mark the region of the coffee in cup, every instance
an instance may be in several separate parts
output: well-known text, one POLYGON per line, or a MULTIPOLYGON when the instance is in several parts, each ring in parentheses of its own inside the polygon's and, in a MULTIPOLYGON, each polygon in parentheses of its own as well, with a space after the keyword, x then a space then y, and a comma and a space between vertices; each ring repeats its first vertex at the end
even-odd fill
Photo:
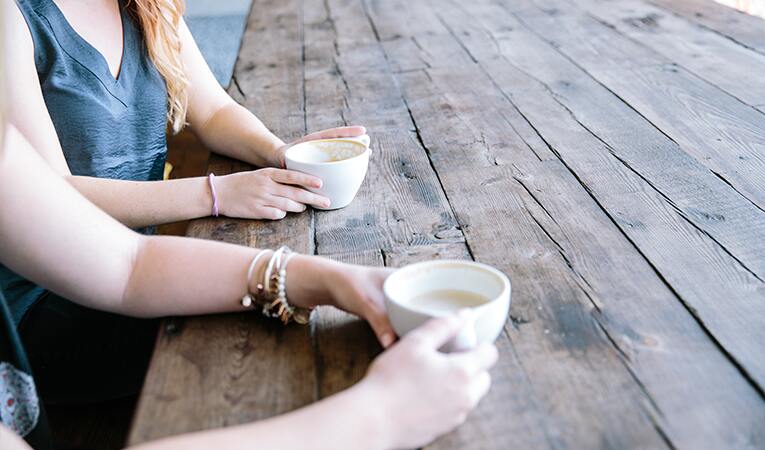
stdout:
POLYGON ((310 174, 322 179, 322 187, 310 190, 330 199, 329 210, 342 208, 350 204, 357 193, 363 181, 367 171, 370 152, 369 145, 370 141, 368 135, 355 138, 345 138, 314 140, 296 144, 287 149, 285 156, 286 168, 310 174))
POLYGON ((461 310, 469 310, 470 321, 456 338, 444 348, 448 351, 463 350, 481 343, 492 343, 502 331, 508 314, 511 297, 511 285, 509 279, 500 271, 490 266, 470 261, 456 260, 436 260, 413 264, 398 270, 388 277, 383 285, 386 306, 391 324, 398 335, 402 336, 432 318, 445 316, 461 310))

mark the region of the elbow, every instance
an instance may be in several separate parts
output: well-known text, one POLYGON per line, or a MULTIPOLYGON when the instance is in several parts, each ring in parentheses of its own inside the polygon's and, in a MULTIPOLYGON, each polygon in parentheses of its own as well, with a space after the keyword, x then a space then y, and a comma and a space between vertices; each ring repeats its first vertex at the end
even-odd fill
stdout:
POLYGON ((143 258, 148 252, 152 237, 134 233, 134 238, 127 256, 126 266, 127 270, 119 304, 119 312, 128 316, 148 318, 153 316, 147 313, 147 309, 144 303, 141 288, 141 262, 143 258))

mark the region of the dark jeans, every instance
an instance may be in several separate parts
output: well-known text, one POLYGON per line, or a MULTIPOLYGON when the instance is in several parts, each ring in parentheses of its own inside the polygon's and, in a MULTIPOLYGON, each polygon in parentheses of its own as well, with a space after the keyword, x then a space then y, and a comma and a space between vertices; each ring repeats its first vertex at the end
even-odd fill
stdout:
POLYGON ((50 293, 45 293, 25 316, 18 328, 32 368, 40 397, 47 404, 79 404, 103 402, 137 394, 141 388, 156 337, 158 321, 132 318, 87 308, 50 293))

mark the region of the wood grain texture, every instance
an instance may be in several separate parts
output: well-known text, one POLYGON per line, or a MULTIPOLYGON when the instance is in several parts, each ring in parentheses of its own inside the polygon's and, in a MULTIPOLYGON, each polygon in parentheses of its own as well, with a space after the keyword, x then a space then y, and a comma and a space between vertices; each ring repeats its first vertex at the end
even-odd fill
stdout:
MULTIPOLYGON (((762 153, 765 146, 765 115, 734 98, 683 69, 672 64, 667 64, 660 67, 626 67, 610 60, 602 48, 623 48, 628 55, 637 44, 609 27, 581 14, 548 14, 543 11, 540 1, 540 11, 517 14, 523 23, 600 83, 622 99, 699 161, 724 178, 762 209, 765 209, 765 160, 762 153)), ((752 92, 765 94, 765 86, 755 84, 749 87, 752 92)), ((748 65, 726 63, 748 73, 748 65)), ((746 80, 742 79, 742 86, 746 86, 746 80)))
MULTIPOLYGON (((574 17, 583 9, 593 17, 639 44, 645 46, 751 106, 762 104, 765 97, 765 80, 757 74, 765 72, 765 55, 756 52, 712 31, 699 26, 662 9, 638 0, 622 0, 616 1, 590 0, 579 1, 565 0, 560 3, 556 0, 552 5, 561 5, 562 13, 574 17)), ((765 37, 765 20, 760 19, 760 27, 765 37)), ((546 8, 551 7, 551 2, 540 2, 546 8)), ((621 44, 612 43, 612 48, 621 48, 621 44)))
MULTIPOLYGON (((617 156, 626 150, 635 155, 657 147, 665 156, 672 147, 655 140, 658 136, 642 123, 642 119, 622 102, 614 102, 611 94, 542 39, 516 27, 513 42, 502 47, 507 59, 487 63, 487 69, 550 145, 583 181, 615 219, 623 224, 623 230, 677 292, 711 332, 761 386, 763 382, 762 347, 755 343, 763 329, 760 318, 764 318, 762 282, 715 241, 675 211, 675 207, 643 180, 644 172, 617 156)), ((673 155, 681 160, 665 160, 664 167, 685 167, 681 152, 673 155)))
MULTIPOLYGON (((695 226, 708 233, 761 279, 765 278, 765 246, 750 238, 749 231, 759 234, 765 223, 765 213, 763 209, 765 172, 761 168, 765 143, 765 116, 741 104, 673 65, 651 66, 626 70, 615 69, 607 62, 584 63, 591 58, 582 57, 575 65, 560 58, 561 64, 546 69, 536 70, 535 76, 559 98, 584 105, 596 92, 599 108, 579 108, 575 115, 626 163, 671 200, 695 226), (631 123, 629 127, 615 127, 609 117, 619 117, 619 123, 631 123), (742 191, 730 190, 734 177, 742 187, 742 191), (615 98, 611 91, 628 103, 609 101, 615 98), (579 68, 586 65, 587 72, 583 74, 579 68), (695 163, 688 155, 694 156, 701 164, 695 163), (641 120, 640 116, 646 117, 651 123, 641 120), (598 78, 596 83, 588 75, 598 78)), ((554 16, 523 18, 523 22, 539 33, 548 28, 554 28, 558 22, 554 16)), ((597 51, 591 52, 576 44, 555 45, 565 55, 571 58, 585 52, 594 57, 597 51)), ((613 32, 589 20, 592 36, 601 32, 610 37, 613 32)), ((508 42, 506 54, 523 58, 519 47, 508 42)), ((520 59, 516 66, 525 71, 525 60, 520 59)), ((545 32, 539 36, 555 36, 554 32, 545 32)), ((524 46, 538 43, 522 41, 524 46)), ((620 42, 616 36, 611 41, 620 42)))
POLYGON ((760 384, 763 380, 761 362, 762 347, 757 342, 762 329, 760 318, 765 317, 761 311, 762 283, 704 233, 694 226, 668 201, 639 175, 612 154, 611 148, 590 134, 541 86, 522 82, 525 76, 507 65, 498 65, 489 69, 512 93, 514 101, 587 188, 625 233, 711 333, 760 384))
MULTIPOLYGON (((476 260, 496 265, 510 274, 514 283, 514 298, 519 299, 512 309, 520 308, 531 321, 522 320, 526 333, 513 338, 513 345, 502 350, 511 370, 495 375, 494 391, 467 424, 433 444, 432 448, 504 448, 510 445, 513 433, 524 436, 526 440, 514 443, 519 446, 562 445, 588 447, 612 438, 614 445, 663 445, 644 409, 633 407, 634 415, 617 417, 606 412, 609 407, 586 395, 588 383, 597 379, 600 386, 619 386, 624 389, 622 398, 609 400, 611 408, 622 409, 626 403, 643 404, 642 391, 635 385, 630 389, 631 377, 623 368, 615 350, 585 312, 593 307, 565 262, 552 256, 549 240, 536 241, 543 235, 524 211, 523 204, 504 184, 495 188, 507 174, 496 173, 495 162, 481 158, 476 159, 475 168, 470 166, 471 160, 450 155, 451 147, 468 154, 472 135, 460 133, 459 118, 482 105, 484 110, 511 110, 513 106, 496 101, 497 91, 484 75, 482 83, 465 76, 457 67, 439 72, 447 79, 452 75, 464 83, 455 82, 451 90, 439 85, 436 89, 460 103, 452 109, 454 117, 442 115, 432 122, 426 120, 433 108, 422 104, 444 101, 437 97, 412 95, 411 85, 420 92, 434 73, 430 70, 407 72, 398 75, 417 125, 446 189, 476 260), (567 341, 564 330, 548 317, 536 319, 546 300, 555 297, 555 308, 568 309, 571 340, 582 339, 597 349, 597 362, 589 361, 586 349, 575 357, 562 348, 554 353, 555 362, 547 361, 543 373, 541 359, 550 351, 547 347, 560 339, 567 341), (526 422, 517 424, 519 428, 497 423, 502 411, 527 408, 531 402, 536 411, 527 410, 523 415, 526 422), (440 119, 443 131, 455 126, 455 132, 446 134, 445 139, 432 142, 425 136, 438 136, 439 132, 428 131, 429 123, 435 123, 440 119), (624 429, 626 421, 641 431, 633 435, 624 429), (569 391, 565 386, 573 380, 582 389, 569 391), (566 411, 551 412, 561 404, 567 404, 566 411), (466 167, 455 168, 455 160, 466 167), (515 388, 512 394, 507 390, 512 384, 515 388), (601 364, 600 370, 592 368, 601 364)), ((502 155, 509 161, 515 152, 530 161, 535 155, 527 149, 511 149, 502 155)), ((434 50, 428 47, 426 53, 433 54, 434 50)))
POLYGON ((744 46, 765 54, 765 30, 761 18, 746 14, 735 9, 713 1, 705 0, 647 0, 688 20, 697 23, 744 46))
MULTIPOLYGON (((473 21, 454 21, 453 32, 458 35, 468 53, 485 55, 480 61, 496 59, 503 48, 511 55, 520 54, 518 67, 532 66, 543 75, 540 79, 556 89, 555 96, 561 99, 570 97, 583 106, 586 102, 597 104, 597 108, 582 108, 576 115, 589 119, 590 130, 606 141, 617 157, 636 170, 672 202, 692 224, 710 235, 761 279, 765 270, 765 248, 751 234, 760 234, 765 223, 765 215, 761 209, 732 189, 728 183, 689 156, 675 143, 638 115, 611 93, 563 58, 558 58, 559 64, 544 64, 549 55, 556 55, 549 48, 520 30, 523 26, 496 4, 489 3, 483 7, 474 4, 471 9, 482 14, 473 21), (480 26, 480 17, 501 18, 485 25, 490 32, 480 26), (535 46, 548 52, 522 52, 526 48, 535 46), (630 126, 612 126, 625 121, 630 126)), ((439 65, 432 61, 431 66, 450 69, 439 71, 440 83, 454 88, 459 94, 445 94, 441 88, 428 88, 424 82, 411 87, 424 96, 438 95, 443 100, 423 103, 432 105, 422 120, 432 122, 441 126, 430 137, 444 140, 449 128, 461 125, 460 121, 445 122, 438 114, 458 112, 462 123, 472 115, 467 112, 478 109, 484 125, 481 133, 473 132, 476 137, 494 132, 491 119, 507 115, 517 130, 529 124, 524 120, 515 120, 504 112, 515 107, 498 111, 492 102, 480 100, 471 108, 463 104, 451 106, 463 91, 467 100, 479 97, 475 88, 466 90, 459 85, 483 86, 484 72, 474 70, 470 73, 452 67, 447 60, 439 65)), ((734 138, 756 143, 761 139, 757 130, 757 113, 745 110, 742 117, 751 119, 750 131, 734 138)), ((444 39, 431 37, 430 41, 421 38, 422 54, 442 53, 444 39)), ((551 152, 533 144, 529 147, 543 159, 550 159, 551 152)), ((679 108, 672 108, 664 106, 663 112, 667 122, 679 108)), ((602 47, 607 40, 594 34, 592 40, 602 47)), ((403 53, 394 47, 390 54, 394 61, 403 53)), ((647 94, 658 106, 660 94, 647 94)), ((667 85, 657 82, 657 90, 670 89, 667 85)), ((446 155, 467 160, 463 153, 446 155)), ((511 135, 504 133, 504 142, 512 143, 511 135)), ((470 147, 450 146, 450 152, 470 147)), ((502 163, 494 154, 489 159, 502 163)), ((435 159, 440 154, 436 151, 430 151, 435 159)), ((662 70, 649 66, 646 71, 662 70)), ((460 134, 471 132, 460 128, 460 134)), ((536 9, 535 15, 544 14, 536 9)), ((726 117, 727 122, 737 121, 726 117)))
MULTIPOLYGON (((554 47, 518 26, 502 48, 508 60, 496 59, 485 64, 487 70, 561 158, 577 175, 640 250, 656 268, 711 333, 746 369, 746 373, 762 384, 761 346, 755 343, 761 330, 762 282, 733 258, 716 242, 687 221, 665 198, 643 179, 643 172, 623 162, 618 153, 630 149, 634 154, 653 148, 650 132, 636 133, 646 129, 634 113, 567 60, 559 55, 554 47)), ((501 21, 506 25, 513 17, 499 17, 493 10, 486 23, 501 21)), ((685 166, 681 161, 665 161, 665 167, 685 166)))
POLYGON ((316 213, 317 252, 321 254, 374 249, 390 250, 395 248, 443 242, 459 242, 464 240, 424 149, 419 145, 406 107, 387 67, 387 63, 370 25, 364 18, 361 2, 345 0, 307 3, 306 56, 307 119, 309 128, 316 129, 339 123, 357 123, 369 126, 372 143, 372 150, 367 176, 354 202, 342 210, 316 213))
POLYGON ((527 194, 520 185, 507 183, 508 175, 503 168, 495 167, 479 170, 466 169, 443 173, 444 185, 458 215, 473 255, 477 261, 493 265, 509 275, 513 286, 512 324, 507 327, 511 346, 500 349, 508 360, 504 371, 493 371, 493 390, 464 426, 440 439, 428 448, 506 448, 512 442, 519 447, 540 446, 586 448, 602 446, 604 441, 615 447, 664 447, 664 442, 652 419, 657 415, 642 389, 622 363, 617 351, 597 324, 588 291, 544 232, 526 211, 527 194), (507 411, 523 411, 524 422, 510 424, 515 419, 503 420, 507 411))
MULTIPOLYGON (((741 77, 753 83, 750 91, 722 78, 750 67, 745 54, 761 64, 757 46, 739 43, 724 18, 684 17, 680 8, 692 8, 696 0, 678 0, 675 15, 634 0, 619 0, 607 11, 594 7, 601 1, 476 0, 468 4, 454 0, 255 0, 230 92, 286 140, 315 129, 356 123, 368 126, 374 146, 369 173, 355 202, 343 210, 302 214, 277 222, 202 219, 191 224, 190 235, 253 246, 289 245, 298 250, 352 263, 394 267, 437 258, 472 259, 493 265, 511 276, 514 299, 504 334, 497 341, 501 359, 492 371, 493 389, 462 426, 426 447, 430 449, 584 448, 763 448, 765 442, 765 247, 763 143, 762 85, 755 73, 741 77)), ((310 327, 283 327, 250 314, 167 320, 161 331, 130 439, 134 443, 168 435, 270 417, 338 392, 360 380, 380 348, 367 323, 335 309, 319 308, 310 327), (267 385, 256 382, 264 377, 281 381, 267 385)), ((217 174, 250 169, 241 163, 214 157, 209 168, 217 174)))
MULTIPOLYGON (((166 319, 162 327, 135 415, 128 443, 134 444, 185 432, 228 426, 265 418, 295 409, 314 400, 316 385, 313 351, 310 327, 286 326, 249 314, 166 319), (286 383, 263 382, 274 379, 290 380, 286 383)), ((235 80, 230 89, 275 132, 287 140, 304 134, 301 28, 302 20, 298 1, 255 1, 245 34, 241 52, 234 71, 235 80)), ((188 230, 189 236, 250 246, 273 247, 288 245, 298 252, 313 253, 311 214, 289 215, 279 222, 239 220, 224 218, 209 218, 192 221, 188 230)), ((208 170, 219 175, 252 168, 246 164, 215 156, 210 161, 208 170)))
MULTIPOLYGON (((762 419, 763 403, 758 393, 716 348, 716 343, 707 336, 704 328, 695 321, 649 264, 636 252, 628 250, 634 246, 616 228, 607 224, 611 220, 586 193, 561 164, 554 170, 547 168, 538 172, 546 178, 533 188, 536 197, 547 190, 552 190, 549 200, 556 204, 557 214, 548 206, 537 205, 537 221, 561 230, 565 237, 551 235, 551 239, 578 239, 566 252, 572 265, 585 264, 576 272, 586 273, 584 285, 605 292, 592 295, 600 303, 604 329, 627 356, 627 363, 637 375, 648 392, 655 391, 658 406, 664 413, 660 424, 676 443, 691 447, 709 443, 712 438, 721 445, 745 446, 763 439, 755 424, 762 419), (725 400, 718 404, 698 405, 699 416, 691 417, 682 413, 710 389, 714 389, 722 379, 730 380, 740 392, 726 391, 725 400), (687 351, 697 354, 699 344, 705 346, 706 369, 700 369, 696 362, 677 363, 687 351), (691 390, 679 389, 667 382, 667 376, 685 380, 692 378, 699 382, 691 390), (652 343, 669 342, 680 346, 672 350, 665 348, 645 351, 652 343), (744 423, 735 416, 717 413, 730 408, 738 410, 749 419, 744 423), (716 423, 716 427, 699 434, 698 425, 703 422, 716 423), (567 199, 579 190, 580 203, 570 204, 567 199), (566 187, 554 188, 562 180, 567 180, 566 187), (596 222, 588 222, 589 214, 594 214, 596 222), (738 428, 739 432, 727 433, 730 427, 738 428), (636 330, 645 326, 646 335, 636 330), (578 237, 568 235, 575 229, 578 237), (685 340, 691 333, 697 337, 685 340), (641 304, 641 312, 634 309, 641 304), (565 214, 576 210, 576 215, 565 214)), ((450 86, 449 80, 458 76, 455 72, 469 72, 464 78, 473 78, 471 89, 482 89, 480 70, 456 69, 443 64, 443 68, 426 69, 428 74, 410 73, 402 75, 406 97, 417 96, 424 92, 423 85, 434 84, 429 90, 447 96, 459 85, 450 86)), ((502 84, 527 93, 525 105, 535 104, 540 109, 533 117, 549 117, 545 125, 553 122, 564 128, 582 128, 569 118, 570 124, 539 103, 540 95, 548 95, 540 85, 537 91, 528 84, 507 76, 502 84)), ((409 98, 416 120, 420 118, 420 103, 430 103, 426 93, 423 100, 409 98)), ((579 135, 557 131, 561 140, 568 143, 583 139, 579 135)), ((591 136, 593 142, 586 141, 581 144, 582 151, 591 151, 599 142, 591 136)), ((439 152, 439 143, 424 139, 432 153, 439 152)), ((446 130, 452 122, 459 122, 442 116, 443 126, 446 130)), ((433 110, 423 106, 421 115, 426 118, 433 110)), ((489 177, 491 183, 501 183, 504 177, 489 177)), ((468 107, 455 110, 455 115, 460 116, 468 107)), ((445 182, 450 199, 457 201, 445 182)), ((472 245, 469 228, 466 228, 468 243, 472 245)), ((422 53, 434 53, 426 45, 422 53)), ((449 42, 445 37, 432 41, 449 42)), ((460 220, 460 208, 454 203, 460 220)), ((568 113, 559 106, 559 113, 568 113)), ((614 172, 611 167, 603 171, 614 172)))

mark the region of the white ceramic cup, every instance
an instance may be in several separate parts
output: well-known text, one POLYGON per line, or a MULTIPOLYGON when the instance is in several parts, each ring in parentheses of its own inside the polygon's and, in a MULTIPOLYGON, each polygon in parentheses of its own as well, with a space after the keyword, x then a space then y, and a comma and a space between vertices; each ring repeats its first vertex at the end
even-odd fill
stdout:
POLYGON ((366 175, 370 154, 369 146, 370 142, 369 136, 365 135, 353 138, 340 138, 309 141, 296 144, 287 149, 285 156, 286 168, 316 176, 322 180, 322 187, 311 191, 329 198, 331 202, 329 208, 318 208, 330 210, 342 208, 350 204, 356 195, 366 175))
POLYGON ((456 260, 435 260, 412 264, 396 271, 387 278, 383 287, 388 315, 394 329, 398 335, 402 336, 432 318, 450 314, 444 311, 428 310, 409 303, 411 299, 428 292, 443 290, 458 290, 478 294, 488 300, 484 303, 468 308, 471 313, 468 323, 453 341, 442 348, 446 351, 458 351, 471 348, 481 343, 492 343, 502 331, 508 315, 511 298, 511 285, 509 279, 500 271, 490 266, 470 261, 456 260))

